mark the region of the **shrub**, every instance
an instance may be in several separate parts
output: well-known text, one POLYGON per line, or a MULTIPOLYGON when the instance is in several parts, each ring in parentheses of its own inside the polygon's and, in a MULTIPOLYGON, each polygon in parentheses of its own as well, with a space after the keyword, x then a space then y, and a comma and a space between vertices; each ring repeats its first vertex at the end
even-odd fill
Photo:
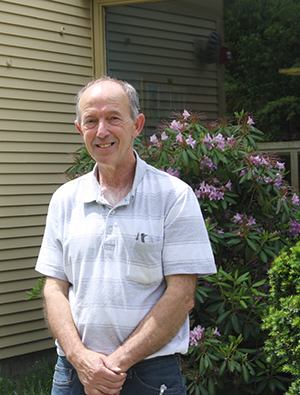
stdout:
POLYGON ((158 132, 151 137, 148 145, 139 151, 147 162, 162 170, 181 178, 193 188, 201 206, 219 270, 217 274, 200 281, 196 293, 197 303, 191 315, 193 324, 191 335, 192 342, 189 352, 183 363, 188 393, 208 395, 228 393, 271 394, 282 393, 289 378, 281 372, 283 362, 274 353, 267 359, 263 347, 267 334, 261 331, 261 316, 267 305, 267 287, 265 283, 268 266, 281 249, 299 235, 299 225, 296 219, 299 197, 284 180, 285 172, 284 163, 278 162, 278 157, 257 151, 257 143, 263 134, 254 127, 254 122, 248 114, 240 113, 232 120, 221 120, 206 126, 202 116, 186 112, 175 115, 175 119, 162 125, 158 132))
POLYGON ((276 156, 257 151, 257 143, 263 133, 255 128, 252 118, 243 113, 237 114, 233 121, 221 120, 206 126, 199 116, 186 112, 177 115, 171 123, 162 125, 159 132, 153 135, 148 146, 140 151, 148 163, 181 178, 193 188, 201 206, 218 265, 229 271, 234 267, 257 266, 257 274, 288 242, 288 236, 299 236, 299 224, 295 221, 299 200, 298 196, 284 180, 285 171, 283 163, 279 162, 276 156))
POLYGON ((300 393, 300 280, 300 241, 294 246, 286 249, 275 259, 269 272, 270 290, 270 303, 266 314, 263 319, 264 322, 263 327, 269 331, 269 336, 265 346, 266 350, 271 353, 274 353, 285 362, 283 367, 284 371, 288 372, 293 375, 294 381, 286 394, 292 395, 300 393))

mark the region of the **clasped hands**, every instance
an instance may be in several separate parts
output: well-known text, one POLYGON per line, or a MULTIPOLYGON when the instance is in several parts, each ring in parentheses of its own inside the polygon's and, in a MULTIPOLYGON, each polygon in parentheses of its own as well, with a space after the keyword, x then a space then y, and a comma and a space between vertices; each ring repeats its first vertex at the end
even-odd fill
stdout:
POLYGON ((114 362, 112 357, 86 349, 84 354, 77 363, 73 363, 79 378, 84 387, 84 390, 87 395, 119 395, 127 376, 114 362))

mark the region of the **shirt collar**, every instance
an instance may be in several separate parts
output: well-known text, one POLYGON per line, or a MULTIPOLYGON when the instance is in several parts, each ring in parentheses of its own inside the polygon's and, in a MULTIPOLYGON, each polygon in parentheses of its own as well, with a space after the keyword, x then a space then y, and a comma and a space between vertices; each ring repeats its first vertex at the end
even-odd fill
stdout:
MULTIPOLYGON (((82 188, 80 196, 80 200, 84 203, 89 203, 95 201, 101 204, 107 205, 109 204, 104 197, 98 181, 97 172, 97 165, 96 163, 92 171, 84 176, 85 179, 82 185, 82 188)), ((126 205, 130 203, 135 197, 136 190, 144 175, 145 174, 147 165, 146 162, 141 159, 140 158, 134 149, 134 153, 137 159, 135 173, 132 189, 129 193, 118 205, 126 205)))

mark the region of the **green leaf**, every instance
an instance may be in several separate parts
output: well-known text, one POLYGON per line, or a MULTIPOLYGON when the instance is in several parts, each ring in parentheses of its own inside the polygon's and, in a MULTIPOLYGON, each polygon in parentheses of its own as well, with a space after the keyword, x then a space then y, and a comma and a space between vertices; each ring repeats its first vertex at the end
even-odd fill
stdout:
POLYGON ((199 372, 201 376, 204 372, 206 368, 205 365, 204 360, 204 356, 201 356, 199 366, 199 372))
POLYGON ((249 168, 247 174, 247 180, 250 180, 251 179, 253 175, 252 168, 249 168))
POLYGON ((187 148, 187 149, 186 151, 189 156, 194 160, 198 162, 199 160, 197 156, 195 155, 191 149, 187 148))
POLYGON ((217 150, 215 151, 217 156, 223 163, 227 164, 228 162, 226 158, 220 151, 217 150))
POLYGON ((257 145, 255 141, 252 137, 253 136, 248 135, 247 137, 249 141, 250 145, 251 144, 254 149, 257 149, 257 145))
POLYGON ((200 388, 202 395, 209 395, 209 393, 203 385, 200 385, 200 388))
POLYGON ((235 315, 231 315, 230 320, 231 318, 231 323, 234 330, 237 334, 240 334, 241 332, 241 326, 239 321, 236 315, 234 314, 235 315))
POLYGON ((183 151, 180 151, 177 158, 176 163, 176 167, 178 167, 180 165, 183 153, 183 151))
POLYGON ((236 279, 236 283, 239 284, 240 284, 245 281, 249 278, 249 272, 247 272, 245 273, 236 279))
POLYGON ((208 381, 208 389, 209 395, 215 395, 216 391, 216 387, 212 378, 211 376, 208 381))
POLYGON ((233 245, 237 244, 241 242, 241 238, 237 238, 239 239, 232 239, 228 241, 227 240, 227 244, 233 245))
POLYGON ((246 240, 248 245, 249 245, 252 250, 256 253, 258 252, 258 246, 248 238, 246 240))
POLYGON ((226 367, 227 363, 228 362, 224 361, 221 366, 219 372, 219 374, 220 376, 224 374, 226 367))
POLYGON ((262 280, 253 284, 252 287, 259 287, 265 284, 267 280, 265 279, 263 280, 262 280))
POLYGON ((268 385, 271 391, 274 392, 276 388, 276 385, 274 379, 270 378, 268 381, 268 385))
POLYGON ((249 372, 245 365, 242 365, 242 371, 243 377, 246 383, 247 382, 249 381, 249 372))
POLYGON ((184 165, 187 167, 189 166, 189 161, 188 156, 186 151, 182 151, 182 157, 184 165))
POLYGON ((216 324, 221 324, 231 313, 231 311, 226 311, 226 312, 219 316, 216 322, 216 324))

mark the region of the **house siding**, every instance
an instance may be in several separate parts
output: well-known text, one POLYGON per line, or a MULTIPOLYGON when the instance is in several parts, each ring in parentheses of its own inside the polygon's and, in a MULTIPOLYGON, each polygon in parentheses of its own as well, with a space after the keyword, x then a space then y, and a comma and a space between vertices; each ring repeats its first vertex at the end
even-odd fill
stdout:
MULTIPOLYGON (((75 111, 75 95, 94 75, 99 76, 105 73, 106 54, 103 16, 106 10, 111 27, 107 38, 109 70, 112 74, 131 81, 140 92, 144 110, 148 112, 146 83, 170 84, 186 90, 185 105, 190 109, 205 110, 212 120, 224 111, 223 69, 215 64, 200 68, 195 63, 192 41, 196 38, 205 40, 212 29, 222 30, 222 0, 203 0, 146 2, 145 7, 135 4, 130 8, 123 4, 134 3, 134 0, 0 0, 0 6, 0 338, 0 360, 53 347, 54 342, 45 328, 41 299, 26 301, 26 292, 36 283, 39 276, 34 269, 44 230, 48 205, 52 194, 65 180, 62 174, 71 163, 70 154, 80 146, 82 140, 73 123, 75 111), (124 46, 125 33, 130 34, 131 42, 130 48, 124 46), (148 24, 143 25, 139 20, 140 15, 149 17, 148 24), (152 39, 145 48, 143 34, 152 39)), ((141 4, 147 0, 135 0, 141 4)))
POLYGON ((204 45, 211 31, 216 30, 222 34, 222 8, 220 2, 211 2, 209 10, 206 1, 200 0, 194 4, 183 1, 166 1, 162 2, 110 7, 106 7, 107 49, 107 70, 110 75, 130 81, 140 93, 142 100, 142 109, 146 116, 146 123, 151 117, 149 91, 156 95, 156 106, 152 124, 147 132, 148 137, 155 128, 155 118, 168 118, 173 110, 181 111, 185 109, 204 112, 209 120, 214 120, 223 114, 225 97, 222 95, 220 82, 223 78, 224 66, 217 64, 206 64, 197 58, 197 46, 200 42, 204 45))
POLYGON ((53 347, 54 343, 45 327, 41 305, 41 300, 26 301, 26 293, 37 281, 38 275, 34 269, 43 234, 48 204, 51 196, 57 187, 66 181, 61 174, 71 165, 70 153, 74 152, 81 144, 81 138, 74 126, 75 96, 79 88, 88 82, 93 75, 92 56, 91 10, 90 0, 66 0, 62 1, 46 0, 1 0, 0 5, 0 207, 0 359, 53 347))

